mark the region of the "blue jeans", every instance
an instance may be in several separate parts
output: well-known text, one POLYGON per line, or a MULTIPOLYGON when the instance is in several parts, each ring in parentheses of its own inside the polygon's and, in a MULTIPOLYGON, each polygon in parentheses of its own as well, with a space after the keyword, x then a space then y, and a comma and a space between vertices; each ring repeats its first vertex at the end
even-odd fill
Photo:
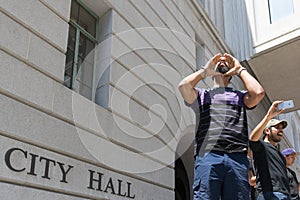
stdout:
POLYGON ((258 200, 291 200, 290 196, 287 194, 286 194, 279 192, 266 192, 264 193, 260 193, 257 199, 258 200))
POLYGON ((249 200, 250 189, 248 181, 248 170, 249 162, 246 154, 242 153, 226 153, 215 151, 207 153, 202 157, 196 156, 194 174, 194 183, 193 187, 194 195, 194 200, 249 200))

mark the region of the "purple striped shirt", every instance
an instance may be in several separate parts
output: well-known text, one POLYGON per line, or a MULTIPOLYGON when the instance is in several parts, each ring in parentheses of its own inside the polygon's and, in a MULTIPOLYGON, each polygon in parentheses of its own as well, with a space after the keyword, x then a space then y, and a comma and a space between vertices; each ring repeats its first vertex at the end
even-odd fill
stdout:
POLYGON ((247 91, 240 91, 227 87, 220 87, 209 90, 196 88, 198 95, 197 99, 193 104, 189 105, 196 112, 196 152, 197 154, 214 150, 228 152, 246 152, 248 144, 248 128, 246 111, 247 107, 244 103, 244 97, 247 91))

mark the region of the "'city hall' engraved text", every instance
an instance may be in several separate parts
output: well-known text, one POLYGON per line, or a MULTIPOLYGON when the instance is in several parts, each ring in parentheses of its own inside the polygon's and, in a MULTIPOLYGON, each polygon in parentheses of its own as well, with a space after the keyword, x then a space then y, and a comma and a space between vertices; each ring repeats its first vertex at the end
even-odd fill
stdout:
MULTIPOLYGON (((15 147, 7 150, 5 154, 5 163, 7 167, 11 170, 15 172, 21 173, 25 173, 29 176, 33 176, 45 179, 52 179, 50 171, 55 169, 59 171, 59 173, 55 175, 58 176, 61 183, 70 184, 68 179, 71 174, 75 166, 69 165, 59 161, 52 159, 36 154, 32 153, 20 148, 15 147), (19 165, 23 162, 12 162, 19 159, 24 159, 30 164, 19 165), (43 171, 39 170, 36 170, 37 167, 43 171)), ((132 193, 132 183, 111 177, 106 177, 104 173, 98 172, 87 168, 87 187, 88 189, 106 193, 108 193, 126 198, 135 199, 135 194, 132 193)))

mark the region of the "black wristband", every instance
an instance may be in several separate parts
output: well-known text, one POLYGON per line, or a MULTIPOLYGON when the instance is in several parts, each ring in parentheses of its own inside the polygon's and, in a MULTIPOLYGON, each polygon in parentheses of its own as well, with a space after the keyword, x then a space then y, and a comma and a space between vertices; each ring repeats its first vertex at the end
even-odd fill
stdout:
POLYGON ((236 75, 240 76, 240 75, 243 70, 248 70, 246 68, 242 67, 238 70, 238 74, 236 75))

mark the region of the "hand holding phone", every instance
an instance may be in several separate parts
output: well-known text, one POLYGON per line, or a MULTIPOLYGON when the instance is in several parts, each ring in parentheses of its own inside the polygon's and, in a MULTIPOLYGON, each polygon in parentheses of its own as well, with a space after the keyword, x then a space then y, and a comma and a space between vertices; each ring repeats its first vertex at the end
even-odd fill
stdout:
POLYGON ((294 104, 293 100, 287 100, 289 101, 285 101, 278 104, 278 109, 280 110, 284 108, 286 109, 291 108, 295 107, 294 106, 294 104))

